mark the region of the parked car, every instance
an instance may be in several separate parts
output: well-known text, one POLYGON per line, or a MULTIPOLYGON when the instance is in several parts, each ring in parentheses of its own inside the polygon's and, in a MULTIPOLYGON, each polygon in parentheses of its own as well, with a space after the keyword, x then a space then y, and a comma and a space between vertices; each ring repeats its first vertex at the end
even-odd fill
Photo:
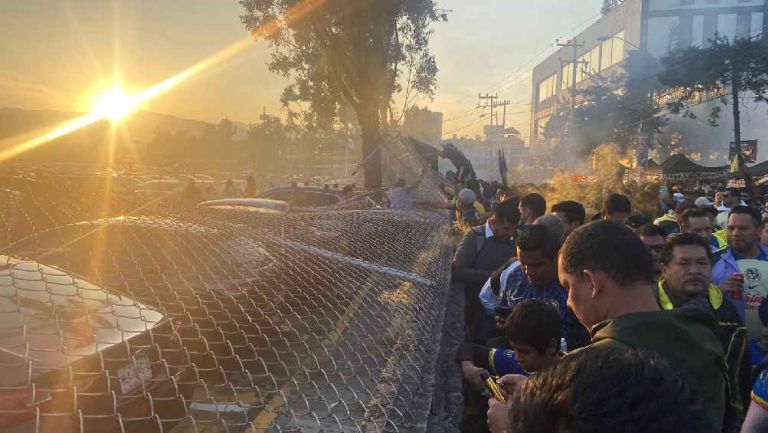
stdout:
POLYGON ((218 209, 232 209, 252 211, 258 211, 278 213, 282 213, 287 212, 289 208, 289 204, 284 201, 268 199, 236 198, 221 199, 206 201, 198 204, 198 207, 218 209))
POLYGON ((181 350, 173 350, 176 334, 174 326, 160 311, 127 297, 118 295, 59 268, 0 254, 0 430, 7 433, 38 432, 104 432, 119 431, 119 424, 106 422, 111 414, 118 414, 126 420, 145 418, 156 412, 164 421, 164 428, 169 428, 185 416, 182 397, 189 399, 192 387, 178 385, 184 383, 188 365, 181 350))
POLYGON ((295 187, 288 187, 276 188, 265 191, 258 196, 258 198, 277 200, 289 203, 291 206, 306 207, 325 207, 335 205, 341 202, 344 199, 342 191, 336 189, 316 187, 297 186, 295 187))

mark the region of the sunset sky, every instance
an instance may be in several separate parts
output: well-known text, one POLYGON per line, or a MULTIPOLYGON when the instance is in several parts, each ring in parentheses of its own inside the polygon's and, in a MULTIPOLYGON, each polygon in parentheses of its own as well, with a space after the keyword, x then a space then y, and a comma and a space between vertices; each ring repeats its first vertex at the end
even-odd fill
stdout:
MULTIPOLYGON (((95 94, 110 86, 113 80, 113 65, 118 65, 126 91, 138 91, 170 76, 211 55, 247 34, 239 19, 242 9, 237 0, 1 0, 0 41, 0 106, 25 108, 87 111, 95 94)), ((451 10, 448 22, 436 26, 432 44, 440 68, 437 95, 430 108, 445 112, 444 134, 474 135, 479 132, 484 122, 473 109, 479 92, 498 92, 501 98, 512 100, 509 121, 527 136, 531 85, 529 72, 535 60, 550 52, 555 39, 570 36, 599 17, 600 0, 541 0, 534 2, 503 0, 439 0, 439 7, 451 10)), ((252 46, 226 62, 202 74, 154 100, 142 109, 188 118, 215 122, 224 117, 243 122, 255 122, 264 107, 274 115, 280 111, 279 96, 286 82, 267 70, 268 46, 255 41, 252 46)))

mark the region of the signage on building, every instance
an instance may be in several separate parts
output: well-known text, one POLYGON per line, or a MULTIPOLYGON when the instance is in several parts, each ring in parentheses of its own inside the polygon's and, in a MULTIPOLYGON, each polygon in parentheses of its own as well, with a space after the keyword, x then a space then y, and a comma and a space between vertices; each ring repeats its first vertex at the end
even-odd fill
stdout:
POLYGON ((733 161, 734 157, 737 155, 737 151, 741 153, 744 163, 757 163, 757 150, 758 140, 744 140, 740 142, 740 146, 736 146, 735 142, 730 143, 729 157, 729 161, 733 161))

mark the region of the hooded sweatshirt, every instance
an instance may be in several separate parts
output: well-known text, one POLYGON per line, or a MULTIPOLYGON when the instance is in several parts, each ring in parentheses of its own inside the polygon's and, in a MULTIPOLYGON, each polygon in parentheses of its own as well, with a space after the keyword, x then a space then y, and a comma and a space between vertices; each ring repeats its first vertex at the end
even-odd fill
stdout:
POLYGON ((592 329, 592 345, 613 345, 652 351, 663 357, 696 387, 701 395, 712 426, 712 431, 724 431, 727 401, 727 376, 722 346, 715 332, 717 323, 713 314, 694 308, 684 307, 676 310, 633 313, 608 320, 596 325, 592 329))

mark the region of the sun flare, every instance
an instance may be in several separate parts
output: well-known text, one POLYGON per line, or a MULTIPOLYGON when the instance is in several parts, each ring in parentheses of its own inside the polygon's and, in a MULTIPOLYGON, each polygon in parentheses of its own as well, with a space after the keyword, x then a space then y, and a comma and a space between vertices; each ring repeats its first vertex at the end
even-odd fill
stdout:
POLYGON ((141 101, 135 96, 129 95, 123 92, 119 86, 116 86, 103 92, 95 97, 91 105, 91 111, 98 116, 109 120, 114 123, 118 122, 128 116, 137 109, 141 101))

